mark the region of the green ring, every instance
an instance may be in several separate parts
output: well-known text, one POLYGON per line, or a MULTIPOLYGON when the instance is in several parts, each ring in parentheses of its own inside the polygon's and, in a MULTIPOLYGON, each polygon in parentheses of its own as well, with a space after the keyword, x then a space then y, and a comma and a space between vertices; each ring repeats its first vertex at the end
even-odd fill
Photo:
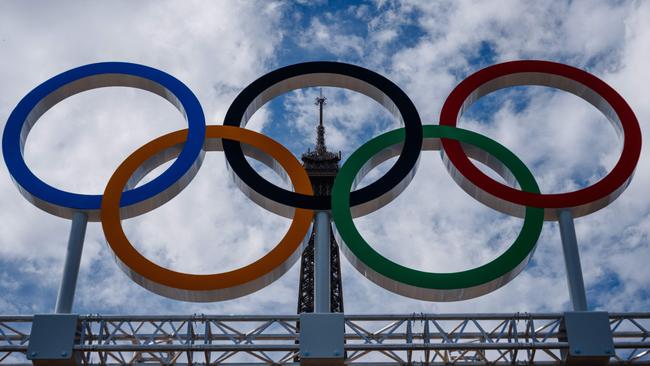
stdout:
MULTIPOLYGON (((335 180, 332 192, 332 216, 346 256, 357 269, 372 281, 389 290, 411 297, 428 300, 453 301, 471 298, 490 292, 504 285, 517 275, 525 266, 533 253, 543 225, 543 208, 526 207, 524 223, 519 235, 510 247, 502 254, 491 262, 466 271, 447 273, 437 273, 420 271, 403 266, 391 261, 374 250, 364 239, 358 231, 353 221, 349 203, 349 198, 352 185, 359 171, 368 160, 381 151, 404 141, 405 134, 403 127, 381 135, 367 142, 350 156, 340 170, 335 180)), ((436 125, 424 125, 423 131, 424 138, 450 138, 480 148, 499 160, 503 165, 513 173, 522 190, 533 193, 541 193, 532 173, 522 161, 506 148, 495 141, 476 133, 458 128, 436 125)))

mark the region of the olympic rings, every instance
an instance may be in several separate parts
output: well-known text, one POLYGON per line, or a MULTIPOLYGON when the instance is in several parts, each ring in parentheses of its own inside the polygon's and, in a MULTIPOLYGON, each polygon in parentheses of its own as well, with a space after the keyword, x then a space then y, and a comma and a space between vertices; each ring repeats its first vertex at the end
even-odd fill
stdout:
POLYGON ((556 194, 544 194, 520 191, 497 182, 483 173, 468 160, 457 141, 443 140, 444 153, 460 175, 464 176, 469 189, 477 189, 485 193, 474 197, 482 202, 505 213, 520 216, 526 205, 545 208, 545 220, 558 220, 558 209, 570 209, 574 217, 583 216, 601 209, 616 199, 629 184, 641 152, 641 131, 635 115, 627 103, 614 89, 598 78, 582 70, 566 65, 545 61, 526 61, 508 62, 491 66, 479 71, 462 81, 452 92, 443 105, 440 120, 441 125, 456 126, 458 118, 473 103, 481 97, 493 91, 510 86, 527 85, 543 85, 565 90, 589 102, 604 114, 623 138, 623 146, 620 158, 610 173, 594 185, 573 192, 556 194))
POLYGON ((184 84, 164 72, 141 65, 114 62, 86 65, 62 73, 44 82, 25 96, 10 115, 3 134, 2 147, 6 164, 21 193, 39 208, 58 216, 68 218, 80 211, 88 214, 90 220, 101 220, 104 233, 119 265, 132 280, 151 291, 172 298, 190 301, 218 301, 242 296, 266 286, 284 274, 297 259, 309 231, 314 210, 330 210, 345 255, 357 269, 374 282, 394 292, 414 298, 437 301, 454 301, 472 298, 493 291, 509 282, 526 266, 535 248, 544 220, 556 220, 558 210, 570 209, 574 217, 589 214, 613 202, 629 184, 640 155, 641 135, 637 119, 623 98, 604 82, 587 72, 565 65, 543 61, 515 61, 492 66, 473 74, 458 85, 443 104, 439 126, 423 126, 416 108, 405 93, 385 77, 357 66, 333 62, 310 62, 288 66, 271 72, 254 81, 238 95, 228 110, 224 126, 206 126, 202 108, 195 96, 184 84), (223 150, 240 189, 262 207, 293 220, 283 239, 267 254, 253 263, 229 272, 205 275, 176 272, 149 261, 134 248, 122 230, 121 220, 153 210, 177 195, 196 174, 206 151, 223 150), (406 268, 383 257, 364 240, 355 228, 352 218, 372 212, 394 199, 408 184, 415 173, 421 149, 439 150, 453 179, 474 198, 505 213, 524 217, 523 229, 511 246, 495 260, 476 268, 456 273, 430 273, 406 268), (557 194, 541 194, 532 174, 516 156, 498 143, 478 134, 455 127, 461 113, 479 98, 497 89, 517 85, 544 85, 568 91, 588 101, 606 115, 623 137, 623 149, 618 163, 606 177, 592 186, 573 192, 557 194), (24 145, 30 130, 42 114, 62 100, 79 92, 107 86, 128 86, 150 91, 167 99, 185 115, 189 128, 162 136, 144 145, 125 160, 109 180, 103 195, 85 195, 61 191, 44 183, 29 170, 23 158, 24 145), (272 139, 243 128, 253 113, 273 97, 294 89, 319 85, 347 88, 365 94, 380 103, 404 123, 404 127, 384 134, 369 141, 350 156, 336 177, 331 197, 314 197, 308 174, 291 153, 272 139), (246 161, 245 155, 254 157, 281 174, 287 173, 294 188, 293 192, 275 186, 258 175, 246 161), (399 154, 397 161, 384 176, 368 186, 352 192, 356 180, 382 161, 399 154), (472 164, 468 156, 488 165, 513 185, 519 183, 520 191, 491 179, 472 164), (143 177, 161 164, 175 158, 169 168, 151 182, 135 187, 143 177))
MULTIPOLYGON (((508 250, 491 262, 476 268, 456 273, 434 273, 419 271, 394 263, 377 252, 365 241, 354 225, 349 203, 349 193, 355 181, 362 179, 366 172, 397 153, 394 147, 404 141, 404 129, 397 129, 378 136, 364 144, 349 157, 337 175, 332 192, 332 218, 335 223, 340 243, 344 243, 343 252, 356 269, 381 287, 402 295, 418 299, 434 301, 457 301, 473 298, 493 291, 509 282, 526 266, 535 248, 543 223, 543 208, 526 207, 525 218, 521 232, 508 250)), ((423 130, 425 141, 423 150, 440 150, 440 140, 452 139, 464 143, 463 147, 474 147, 479 149, 468 149, 473 156, 485 164, 489 164, 507 180, 510 176, 506 171, 510 171, 524 191, 539 193, 539 188, 531 172, 514 154, 498 143, 486 137, 467 130, 436 125, 424 125, 423 130)))
POLYGON ((121 206, 147 206, 154 197, 168 191, 179 191, 178 181, 198 170, 203 156, 202 146, 205 134, 205 119, 200 103, 190 89, 177 79, 159 70, 136 64, 117 62, 106 62, 82 66, 62 73, 46 81, 27 94, 11 113, 4 130, 2 145, 4 158, 10 173, 23 196, 38 207, 54 215, 70 219, 75 211, 87 212, 90 221, 98 221, 102 196, 72 193, 60 190, 40 180, 27 166, 23 158, 24 144, 32 127, 45 112, 64 99, 81 92, 97 88, 112 86, 121 86, 137 88, 157 94, 172 103, 184 116, 188 122, 189 131, 188 139, 179 156, 161 175, 140 187, 125 192, 121 206))
MULTIPOLYGON (((271 251, 253 263, 229 272, 205 275, 182 273, 170 270, 153 263, 138 252, 129 241, 122 229, 119 204, 123 189, 128 182, 135 183, 156 167, 176 156, 187 139, 187 130, 181 130, 160 137, 148 143, 129 156, 117 169, 107 184, 102 202, 101 221, 106 238, 120 266, 133 281, 155 293, 172 298, 189 301, 215 301, 236 298, 256 291, 266 286, 284 274, 297 260, 301 250, 303 241, 309 231, 313 216, 312 210, 297 209, 287 233, 271 251)), ((207 126, 205 150, 214 151, 223 149, 220 142, 229 139, 241 142, 262 152, 256 156, 270 167, 274 167, 273 160, 277 161, 286 171, 297 192, 305 194, 312 194, 311 184, 305 171, 297 160, 286 148, 269 138, 253 131, 227 126, 207 126)), ((129 217, 135 216, 126 209, 121 210, 129 217)))
MULTIPOLYGON (((404 92, 388 79, 372 71, 353 65, 335 62, 306 62, 281 68, 264 75, 245 88, 235 99, 226 114, 224 125, 244 126, 254 112, 275 96, 298 88, 314 86, 332 86, 353 90, 372 98, 383 106, 405 125, 406 137, 402 152, 396 162, 386 174, 371 184, 351 194, 351 206, 366 205, 372 200, 390 200, 400 192, 392 189, 402 186, 404 180, 412 176, 419 154, 422 141, 421 121, 415 106, 404 92)), ((224 150, 227 161, 237 176, 251 188, 268 199, 268 203, 263 203, 264 207, 273 203, 293 207, 307 208, 317 210, 329 210, 331 206, 331 196, 306 196, 282 189, 263 179, 250 165, 244 157, 237 142, 224 141, 224 150)))

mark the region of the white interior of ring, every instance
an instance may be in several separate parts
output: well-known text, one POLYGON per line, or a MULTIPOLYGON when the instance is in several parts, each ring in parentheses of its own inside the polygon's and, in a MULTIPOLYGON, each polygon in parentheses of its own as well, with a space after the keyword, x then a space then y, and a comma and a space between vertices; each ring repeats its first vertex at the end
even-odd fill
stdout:
POLYGON ((187 119, 186 113, 182 105, 175 95, 166 88, 156 82, 133 75, 121 74, 98 74, 79 79, 69 83, 55 90, 39 101, 29 113, 21 130, 20 143, 21 154, 24 152, 24 146, 29 133, 40 117, 56 104, 69 97, 84 91, 105 87, 115 86, 136 88, 151 92, 160 96, 167 100, 171 103, 182 113, 184 118, 187 119))
MULTIPOLYGON (((250 188, 238 175, 231 171, 231 175, 239 189, 247 197, 261 207, 273 213, 286 218, 293 219, 295 212, 295 208, 278 203, 264 196, 255 190, 250 188)), ((293 184, 285 169, 280 163, 265 152, 253 146, 242 144, 242 148, 244 155, 252 158, 262 163, 273 171, 288 185, 293 189, 295 189, 293 184)), ((222 139, 207 142, 210 146, 206 146, 206 150, 211 151, 223 151, 222 139)), ((230 168, 226 161, 226 167, 230 168)))
MULTIPOLYGON (((154 198, 147 200, 145 203, 121 208, 120 213, 122 219, 134 217, 141 215, 161 206, 170 200, 183 190, 189 183, 198 171, 198 166, 194 169, 190 169, 180 182, 154 198)), ((146 175, 165 163, 174 159, 181 153, 184 143, 179 143, 163 150, 153 155, 143 162, 133 174, 128 181, 125 189, 131 189, 136 186, 146 175)), ((287 173, 282 165, 270 155, 259 149, 246 144, 242 142, 242 149, 245 155, 254 159, 264 164, 272 170, 289 184, 292 184, 287 173)), ((207 138, 204 144, 204 151, 223 151, 222 138, 207 138)), ((283 210, 282 214, 271 210, 273 212, 289 218, 293 218, 294 208, 287 210, 283 210)), ((241 189, 248 197, 253 198, 251 190, 247 190, 241 189)))
MULTIPOLYGON (((473 145, 461 142, 461 145, 467 156, 485 165, 494 171, 502 178, 503 178, 507 185, 514 188, 520 188, 515 176, 512 173, 503 163, 491 154, 473 145)), ((440 146, 431 150, 441 150, 440 146)), ((447 161, 443 157, 443 161, 447 161)))
POLYGON ((608 120, 614 128, 620 140, 623 141, 623 128, 620 119, 612 107, 605 99, 590 88, 578 82, 559 75, 531 72, 517 73, 504 76, 494 79, 482 85, 472 92, 465 100, 457 117, 459 119, 466 110, 480 98, 494 91, 508 87, 534 85, 545 86, 559 89, 568 92, 577 96, 588 102, 598 109, 608 120))
MULTIPOLYGON (((453 180, 466 192, 475 199, 489 207, 506 214, 522 218, 525 218, 526 206, 512 204, 488 193, 475 185, 468 179, 458 171, 445 154, 443 148, 441 155, 443 162, 453 180)), ((464 143, 460 143, 467 156, 486 165, 494 171, 505 180, 506 184, 516 189, 521 188, 511 171, 500 161, 487 152, 472 145, 464 143)))
MULTIPOLYGON (((469 157, 491 168, 511 186, 518 187, 518 183, 510 170, 499 160, 486 151, 469 144, 461 143, 464 150, 469 157)), ((416 169, 414 169, 411 174, 404 179, 400 184, 387 193, 367 204, 361 205, 351 208, 352 217, 357 218, 373 212, 389 203, 399 195, 408 185, 411 181, 415 173, 416 169)), ((357 174, 353 183, 352 187, 353 191, 361 180, 373 169, 389 159, 399 155, 403 146, 403 142, 385 148, 378 152, 363 165, 357 174)), ((454 170, 450 170, 452 178, 467 192, 474 197, 478 193, 476 188, 467 184, 465 178, 454 170)), ((433 151, 442 151, 440 138, 428 138, 424 137, 422 150, 433 151)), ((489 204, 484 202, 489 207, 496 208, 489 204)), ((448 165, 447 161, 444 162, 448 165)))
MULTIPOLYGON (((382 195, 374 199, 364 203, 351 207, 351 214, 353 218, 364 216, 377 210, 383 207, 392 201, 403 192, 410 183, 418 170, 420 156, 409 174, 398 184, 382 195)), ((399 143, 386 148, 380 151, 368 160, 361 168, 353 182, 351 189, 355 190, 357 186, 370 171, 385 161, 400 154, 403 147, 403 143, 399 143)))
POLYGON ((403 126, 403 119, 398 109, 394 103, 387 95, 377 88, 366 82, 349 76, 329 73, 312 73, 289 78, 275 84, 265 90, 256 97, 250 104, 245 111, 242 121, 242 127, 244 127, 254 113, 266 103, 275 97, 293 90, 303 88, 320 86, 344 88, 358 92, 367 96, 376 101, 388 110, 403 126))

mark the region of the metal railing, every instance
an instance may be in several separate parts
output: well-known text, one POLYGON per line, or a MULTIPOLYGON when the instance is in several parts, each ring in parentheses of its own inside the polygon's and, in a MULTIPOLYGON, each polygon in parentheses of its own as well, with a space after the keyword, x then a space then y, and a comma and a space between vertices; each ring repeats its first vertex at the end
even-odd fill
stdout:
MULTIPOLYGON (((346 364, 391 365, 497 365, 504 364, 563 365, 562 352, 567 350, 569 345, 561 328, 563 313, 534 314, 530 313, 498 314, 420 314, 398 315, 345 315, 345 338, 346 364)), ((298 315, 219 316, 203 315, 181 316, 161 316, 81 315, 78 341, 74 347, 82 365, 129 365, 152 364, 175 365, 266 365, 292 365, 299 359, 299 336, 296 326, 298 315)), ((610 360, 610 364, 650 365, 650 313, 609 313, 609 320, 614 340, 615 351, 610 360)), ((32 316, 0 316, 0 365, 19 365, 30 364, 27 355, 32 316)))

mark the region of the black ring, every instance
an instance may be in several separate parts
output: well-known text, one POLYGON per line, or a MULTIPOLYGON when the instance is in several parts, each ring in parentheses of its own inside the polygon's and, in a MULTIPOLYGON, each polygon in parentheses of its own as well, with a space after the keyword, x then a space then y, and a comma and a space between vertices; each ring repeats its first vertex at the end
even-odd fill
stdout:
MULTIPOLYGON (((349 64, 336 62, 307 62, 287 66, 273 71, 257 79, 243 90, 235 99, 226 113, 224 125, 243 127, 254 112, 275 96, 298 88, 318 86, 334 86, 356 91, 366 95, 383 105, 395 116, 403 121, 406 134, 402 151, 394 165, 381 178, 369 185, 351 193, 350 198, 351 206, 359 205, 380 197, 402 182, 416 166, 420 152, 423 138, 421 121, 415 106, 405 93, 395 84, 381 75, 361 67, 349 64)), ((292 207, 317 210, 331 210, 331 196, 308 196, 283 189, 262 178, 250 165, 245 158, 239 142, 223 139, 223 149, 228 164, 243 183, 266 198, 281 204, 292 207)))

